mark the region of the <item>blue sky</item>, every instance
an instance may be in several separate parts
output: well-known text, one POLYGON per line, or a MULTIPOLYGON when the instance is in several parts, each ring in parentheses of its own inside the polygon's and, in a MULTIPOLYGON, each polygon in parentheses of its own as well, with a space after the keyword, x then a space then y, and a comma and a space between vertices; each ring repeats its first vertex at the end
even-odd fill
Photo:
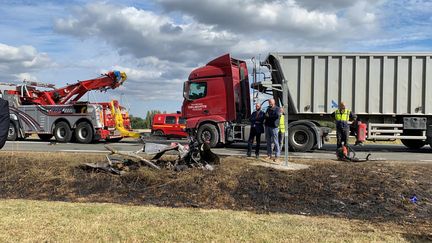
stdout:
POLYGON ((88 79, 108 70, 117 69, 128 72, 129 79, 122 88, 103 94, 95 92, 88 96, 93 101, 101 101, 115 98, 123 101, 133 115, 144 116, 147 110, 156 109, 172 112, 180 109, 182 98, 182 84, 191 70, 224 53, 231 53, 235 57, 247 60, 254 56, 264 56, 271 51, 295 52, 300 51, 357 51, 372 52, 395 51, 432 51, 432 1, 412 0, 397 1, 371 0, 272 0, 228 0, 212 1, 208 0, 98 1, 22 1, 0 0, 0 79, 0 83, 28 79, 64 85, 79 79, 88 79))

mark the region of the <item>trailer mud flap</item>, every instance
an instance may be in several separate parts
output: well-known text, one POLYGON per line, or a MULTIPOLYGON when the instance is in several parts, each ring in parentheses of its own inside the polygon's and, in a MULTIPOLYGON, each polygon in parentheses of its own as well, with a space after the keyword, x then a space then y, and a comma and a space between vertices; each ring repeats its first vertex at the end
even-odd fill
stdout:
POLYGON ((3 148, 4 145, 7 139, 9 130, 10 120, 9 107, 8 102, 0 98, 0 149, 3 148))

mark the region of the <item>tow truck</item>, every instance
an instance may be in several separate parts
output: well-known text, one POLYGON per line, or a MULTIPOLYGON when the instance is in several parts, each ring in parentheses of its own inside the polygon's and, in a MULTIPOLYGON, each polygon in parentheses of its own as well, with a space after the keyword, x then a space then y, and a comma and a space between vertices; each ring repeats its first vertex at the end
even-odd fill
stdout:
POLYGON ((122 85, 127 78, 126 73, 118 71, 111 71, 96 78, 87 80, 79 81, 61 88, 55 88, 55 85, 29 81, 25 81, 21 84, 1 83, 1 85, 6 85, 13 86, 16 88, 3 91, 3 98, 9 102, 10 114, 10 123, 8 136, 8 140, 12 140, 23 139, 33 134, 37 135, 41 140, 48 141, 54 136, 56 141, 64 143, 75 141, 79 143, 89 143, 98 141, 102 139, 109 142, 115 142, 120 140, 124 137, 139 137, 140 134, 131 131, 129 116, 125 108, 115 101, 100 103, 92 103, 80 100, 86 93, 92 90, 106 91, 109 89, 115 89, 122 85))

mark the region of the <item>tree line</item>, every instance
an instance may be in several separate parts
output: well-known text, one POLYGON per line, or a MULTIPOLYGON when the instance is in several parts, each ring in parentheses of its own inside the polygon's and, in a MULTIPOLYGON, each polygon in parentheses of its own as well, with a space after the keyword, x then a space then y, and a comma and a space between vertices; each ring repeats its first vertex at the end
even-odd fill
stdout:
POLYGON ((148 112, 147 110, 146 116, 144 119, 140 117, 137 117, 130 115, 131 125, 133 129, 150 129, 151 127, 153 118, 155 114, 167 113, 166 112, 166 111, 161 112, 160 110, 149 110, 148 112))

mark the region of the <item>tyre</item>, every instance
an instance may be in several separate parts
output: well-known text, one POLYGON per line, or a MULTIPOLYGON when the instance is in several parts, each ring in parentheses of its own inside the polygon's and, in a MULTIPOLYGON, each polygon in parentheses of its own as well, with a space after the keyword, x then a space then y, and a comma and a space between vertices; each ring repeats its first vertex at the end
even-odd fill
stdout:
POLYGON ((7 139, 9 141, 16 141, 18 137, 18 131, 14 123, 10 121, 9 128, 7 139))
POLYGON ((407 147, 411 149, 419 149, 423 147, 426 143, 426 141, 420 140, 405 139, 401 139, 402 144, 403 144, 407 147))
POLYGON ((50 139, 54 136, 51 134, 38 134, 39 139, 43 141, 50 141, 50 139))
POLYGON ((87 122, 80 122, 76 127, 74 132, 75 138, 78 143, 82 143, 87 144, 92 142, 93 140, 94 135, 93 128, 91 124, 87 122))
POLYGON ((165 134, 162 130, 157 130, 152 133, 153 139, 159 140, 166 139, 165 134))
POLYGON ((117 137, 119 138, 114 138, 106 139, 106 142, 115 143, 120 141, 124 138, 122 137, 117 137))
POLYGON ((213 148, 216 147, 219 141, 219 134, 217 129, 214 125, 210 124, 205 124, 201 126, 200 126, 198 130, 197 135, 198 142, 203 143, 209 143, 209 146, 213 148))
POLYGON ((290 149, 295 152, 303 152, 310 151, 314 146, 316 142, 315 137, 313 133, 310 128, 304 125, 296 125, 289 128, 289 137, 288 137, 290 149))
MULTIPOLYGON (((419 149, 423 147, 428 142, 421 140, 405 139, 401 139, 402 144, 411 149, 419 149)), ((403 134, 401 135, 412 136, 421 136, 423 132, 422 131, 414 130, 404 130, 403 134)))
POLYGON ((165 135, 163 131, 161 130, 157 130, 153 132, 153 135, 156 136, 160 136, 161 137, 165 135))
POLYGON ((68 123, 61 121, 56 124, 54 130, 54 136, 57 142, 64 143, 70 142, 72 137, 72 131, 68 123))

